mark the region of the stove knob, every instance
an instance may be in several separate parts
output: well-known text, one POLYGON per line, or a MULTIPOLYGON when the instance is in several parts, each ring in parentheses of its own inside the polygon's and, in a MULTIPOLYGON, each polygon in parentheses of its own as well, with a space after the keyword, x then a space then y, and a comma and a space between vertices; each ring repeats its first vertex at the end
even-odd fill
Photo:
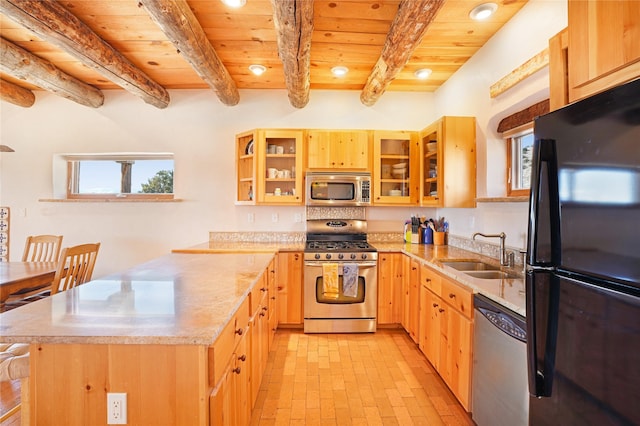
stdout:
POLYGON ((326 256, 326 259, 331 259, 331 254, 326 254, 325 258, 326 256))
POLYGON ((350 256, 351 259, 356 259, 356 254, 354 253, 353 252, 350 256))
POLYGON ((314 258, 317 260, 319 260, 321 256, 319 255, 321 254, 315 254, 314 258))
POLYGON ((362 259, 367 259, 367 254, 365 253, 364 252, 361 256, 362 259))
POLYGON ((343 254, 339 254, 338 257, 339 259, 343 259, 344 257, 344 255, 343 254))

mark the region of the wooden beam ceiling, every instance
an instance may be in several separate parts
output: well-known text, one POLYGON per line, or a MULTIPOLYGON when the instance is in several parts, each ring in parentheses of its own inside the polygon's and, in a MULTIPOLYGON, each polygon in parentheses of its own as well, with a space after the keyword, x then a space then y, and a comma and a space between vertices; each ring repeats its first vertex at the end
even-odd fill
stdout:
POLYGON ((420 45, 422 38, 429 26, 444 3, 444 0, 403 0, 400 4, 397 13, 389 31, 380 56, 369 76, 360 96, 361 102, 365 105, 370 106, 374 105, 389 85, 408 62, 415 49, 420 45))
POLYGON ((60 96, 74 101, 80 104, 96 108, 103 104, 104 98, 101 91, 65 73, 47 60, 42 59, 0 37, 0 70, 14 77, 28 82, 60 96))
POLYGON ((185 0, 140 0, 139 4, 144 7, 151 17, 201 78, 214 90, 219 98, 225 105, 232 106, 239 102, 239 93, 235 83, 209 41, 203 29, 185 0))
POLYGON ((166 108, 169 103, 169 94, 164 88, 150 78, 75 16, 64 8, 60 3, 54 0, 0 0, 0 12, 27 28, 48 42, 60 48, 81 61, 85 65, 94 69, 106 78, 112 81, 133 94, 140 97, 146 102, 159 108, 166 108))
POLYGON ((292 106, 299 108, 306 106, 309 100, 310 82, 310 74, 311 42, 314 24, 314 0, 272 0, 274 15, 274 23, 277 35, 278 55, 283 63, 285 79, 289 100, 292 106))
POLYGON ((4 101, 9 102, 22 107, 31 107, 35 102, 35 96, 31 90, 23 88, 3 79, 0 79, 0 99, 4 101))

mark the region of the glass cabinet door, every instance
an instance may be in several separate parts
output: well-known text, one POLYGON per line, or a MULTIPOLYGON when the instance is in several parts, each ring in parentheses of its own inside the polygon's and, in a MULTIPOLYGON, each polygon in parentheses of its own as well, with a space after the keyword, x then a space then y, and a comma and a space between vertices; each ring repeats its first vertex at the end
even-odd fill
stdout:
POLYGON ((439 134, 438 127, 426 131, 421 136, 421 153, 422 175, 422 192, 421 196, 423 205, 439 205, 439 201, 441 197, 440 190, 441 190, 440 179, 441 171, 439 166, 441 162, 439 151, 439 134))
POLYGON ((255 197, 256 183, 255 179, 256 173, 256 138, 256 132, 251 131, 243 133, 236 136, 236 204, 255 204, 255 197))
POLYGON ((302 204, 302 173, 302 154, 303 132, 299 130, 266 130, 261 132, 260 159, 258 173, 261 182, 258 203, 277 204, 302 204))
POLYGON ((374 131, 374 167, 373 171, 374 189, 374 204, 414 204, 417 200, 417 189, 415 177, 419 169, 416 162, 411 154, 416 144, 416 133, 399 131, 395 132, 389 131, 374 131))

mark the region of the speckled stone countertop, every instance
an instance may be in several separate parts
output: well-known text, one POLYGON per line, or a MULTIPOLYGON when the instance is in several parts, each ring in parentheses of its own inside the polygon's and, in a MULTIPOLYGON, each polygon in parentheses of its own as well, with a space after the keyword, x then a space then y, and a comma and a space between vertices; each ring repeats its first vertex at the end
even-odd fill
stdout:
POLYGON ((271 261, 276 252, 272 249, 269 253, 235 254, 170 254, 136 266, 128 270, 86 283, 75 288, 7 312, 0 314, 0 333, 3 342, 48 343, 148 344, 184 344, 209 345, 213 343, 271 261))
POLYGON ((522 269, 500 268, 518 276, 518 278, 486 279, 475 278, 442 263, 447 259, 478 261, 500 266, 498 260, 462 249, 451 246, 441 246, 414 244, 384 243, 374 243, 379 252, 401 252, 417 259, 441 273, 470 288, 475 292, 482 294, 526 318, 525 285, 522 269))
MULTIPOLYGON (((448 259, 467 260, 477 260, 499 266, 498 260, 490 257, 449 245, 440 246, 416 244, 408 244, 396 241, 378 241, 374 239, 369 241, 380 253, 389 252, 401 252, 415 258, 458 282, 471 288, 475 292, 482 294, 522 316, 526 316, 525 301, 525 286, 521 268, 509 269, 509 272, 520 275, 520 278, 486 279, 475 278, 442 264, 442 260, 448 259)), ((261 252, 284 251, 304 251, 304 242, 296 241, 270 242, 232 241, 211 241, 183 249, 174 250, 174 252, 187 253, 261 252)))

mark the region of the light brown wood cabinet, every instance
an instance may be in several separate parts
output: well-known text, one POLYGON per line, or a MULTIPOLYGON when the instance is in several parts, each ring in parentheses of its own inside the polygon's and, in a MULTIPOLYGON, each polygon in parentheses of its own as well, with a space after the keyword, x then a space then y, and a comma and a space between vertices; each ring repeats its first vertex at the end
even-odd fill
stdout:
POLYGON ((640 2, 633 0, 605 1, 577 1, 573 0, 568 2, 568 27, 549 40, 550 110, 555 110, 565 105, 640 77, 640 2))
POLYGON ((299 205, 303 203, 304 131, 292 129, 260 129, 236 135, 236 171, 237 187, 236 204, 289 205, 299 205))
POLYGON ((409 268, 409 276, 408 285, 406 289, 405 300, 408 305, 404 306, 407 326, 405 328, 409 335, 416 344, 418 344, 419 334, 419 327, 420 323, 419 319, 420 311, 419 301, 420 293, 420 262, 415 259, 410 259, 409 268))
POLYGON ((277 280, 278 308, 278 322, 282 325, 303 325, 303 254, 300 252, 279 252, 278 257, 277 280))
POLYGON ((401 253, 388 253, 379 253, 378 264, 378 295, 377 302, 378 306, 377 313, 377 321, 378 325, 383 325, 400 324, 402 320, 403 288, 403 259, 404 255, 401 253))
POLYGON ((440 275, 427 266, 421 264, 421 278, 419 304, 420 308, 419 347, 466 410, 470 410, 471 375, 473 330, 473 294, 471 290, 456 283, 440 275))
POLYGON ((422 206, 437 207, 449 207, 468 208, 476 206, 476 125, 474 117, 463 117, 445 116, 423 129, 420 133, 420 151, 419 155, 421 175, 420 190, 420 201, 422 206))
POLYGON ((419 198, 420 169, 418 136, 417 132, 403 131, 373 131, 373 170, 372 174, 373 184, 373 205, 417 205, 419 198))
POLYGON ((307 136, 307 167, 310 169, 335 169, 370 170, 370 151, 369 132, 365 130, 309 130, 307 136))
POLYGON ((640 3, 636 0, 602 1, 582 1, 570 0, 568 4, 568 68, 569 102, 573 102, 640 76, 640 3))

